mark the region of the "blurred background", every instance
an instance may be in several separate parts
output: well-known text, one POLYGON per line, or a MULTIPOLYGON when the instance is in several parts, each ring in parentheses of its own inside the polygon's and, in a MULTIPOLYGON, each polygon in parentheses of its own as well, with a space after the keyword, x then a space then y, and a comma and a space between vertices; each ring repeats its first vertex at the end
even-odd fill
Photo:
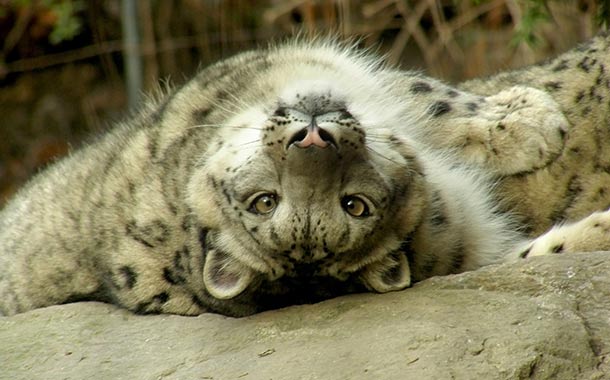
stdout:
POLYGON ((451 82, 531 64, 563 51, 594 35, 608 20, 609 0, 316 0, 257 1, 235 0, 0 0, 0 205, 35 172, 78 145, 88 136, 98 134, 126 115, 139 96, 165 81, 176 84, 184 81, 201 67, 242 50, 265 45, 268 41, 285 38, 297 32, 304 34, 328 34, 359 38, 361 47, 372 47, 386 56, 390 62, 403 68, 418 70, 451 82))

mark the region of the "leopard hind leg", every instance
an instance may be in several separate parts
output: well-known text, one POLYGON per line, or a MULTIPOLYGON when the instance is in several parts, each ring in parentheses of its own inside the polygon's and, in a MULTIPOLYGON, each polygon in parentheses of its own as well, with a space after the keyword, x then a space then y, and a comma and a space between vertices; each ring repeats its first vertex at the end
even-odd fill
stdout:
POLYGON ((578 221, 571 223, 556 225, 547 232, 525 244, 519 249, 509 255, 509 259, 515 259, 546 255, 569 253, 601 251, 610 251, 610 209, 605 211, 596 212, 578 221))

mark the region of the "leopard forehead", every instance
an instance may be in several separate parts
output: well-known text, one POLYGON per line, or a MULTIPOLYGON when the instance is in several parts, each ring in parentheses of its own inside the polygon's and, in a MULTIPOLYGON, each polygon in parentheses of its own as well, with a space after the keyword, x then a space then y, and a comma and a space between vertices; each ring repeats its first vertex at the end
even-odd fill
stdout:
POLYGON ((337 83, 331 80, 315 79, 302 79, 289 83, 279 92, 278 103, 286 107, 291 107, 312 115, 320 114, 328 110, 345 108, 349 98, 347 95, 349 89, 343 88, 337 83))
MULTIPOLYGON (((204 90, 214 97, 220 94, 227 100, 213 99, 227 117, 224 122, 230 125, 252 125, 252 120, 258 118, 264 119, 280 105, 297 108, 306 111, 301 104, 304 97, 318 97, 318 104, 326 103, 325 108, 346 108, 356 116, 361 123, 371 126, 395 127, 406 122, 412 122, 415 116, 397 97, 388 95, 394 84, 393 70, 385 68, 379 59, 331 44, 299 44, 278 47, 267 52, 264 58, 264 64, 257 64, 255 60, 234 62, 240 67, 228 77, 227 83, 213 84, 219 88, 214 91, 204 90)), ((313 113, 319 112, 313 108, 313 113)))

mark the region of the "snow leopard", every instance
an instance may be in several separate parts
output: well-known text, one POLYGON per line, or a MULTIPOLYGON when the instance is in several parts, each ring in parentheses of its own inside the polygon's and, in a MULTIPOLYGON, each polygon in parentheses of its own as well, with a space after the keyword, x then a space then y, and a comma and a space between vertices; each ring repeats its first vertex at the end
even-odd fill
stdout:
POLYGON ((244 52, 205 68, 184 84, 164 91, 144 103, 138 112, 92 142, 76 150, 32 178, 0 212, 0 314, 11 315, 46 306, 85 300, 109 302, 141 314, 158 313, 193 315, 210 312, 239 317, 294 304, 311 303, 349 293, 398 291, 429 277, 473 270, 491 264, 523 259, 532 256, 610 248, 610 216, 605 210, 610 204, 610 155, 607 122, 610 81, 605 66, 610 63, 609 38, 601 34, 590 42, 543 64, 453 86, 415 72, 397 69, 356 46, 326 39, 298 40, 244 52))

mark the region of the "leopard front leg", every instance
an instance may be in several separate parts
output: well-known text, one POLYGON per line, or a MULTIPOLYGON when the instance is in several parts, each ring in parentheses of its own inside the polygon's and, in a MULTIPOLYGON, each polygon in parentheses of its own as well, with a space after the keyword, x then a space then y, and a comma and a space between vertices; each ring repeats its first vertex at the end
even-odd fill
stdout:
POLYGON ((569 125, 558 103, 546 92, 529 87, 517 86, 486 97, 460 91, 429 78, 412 77, 404 80, 400 86, 403 90, 403 98, 410 108, 409 112, 414 113, 419 122, 412 126, 406 127, 408 133, 416 135, 427 145, 433 149, 453 152, 464 161, 482 168, 497 175, 509 175, 532 171, 546 166, 560 155, 563 149, 569 125))
POLYGON ((526 246, 513 252, 511 258, 524 258, 544 255, 568 253, 582 252, 603 251, 610 250, 610 210, 594 213, 585 218, 574 223, 556 226, 544 234, 528 243, 526 246))

